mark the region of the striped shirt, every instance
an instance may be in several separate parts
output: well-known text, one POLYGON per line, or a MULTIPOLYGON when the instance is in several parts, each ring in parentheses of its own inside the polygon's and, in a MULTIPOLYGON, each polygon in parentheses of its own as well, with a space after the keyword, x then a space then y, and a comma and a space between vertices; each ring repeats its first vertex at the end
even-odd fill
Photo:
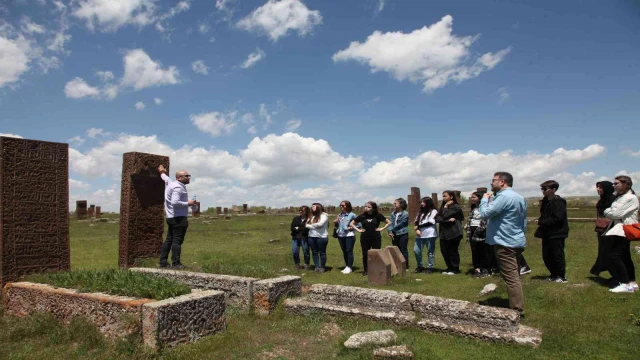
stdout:
MULTIPOLYGON (((165 208, 166 218, 185 217, 188 215, 188 195, 186 185, 178 181, 173 181, 164 173, 160 175, 165 184, 165 208)), ((197 206, 192 206, 192 211, 197 211, 197 206)))

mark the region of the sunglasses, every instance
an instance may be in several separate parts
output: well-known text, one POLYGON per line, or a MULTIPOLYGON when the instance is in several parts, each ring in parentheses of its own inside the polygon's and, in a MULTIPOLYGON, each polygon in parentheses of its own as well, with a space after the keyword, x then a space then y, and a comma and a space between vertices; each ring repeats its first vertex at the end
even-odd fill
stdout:
POLYGON ((549 189, 545 187, 541 187, 541 191, 545 191, 549 189))
POLYGON ((614 186, 622 184, 619 182, 614 182, 613 184, 614 186))

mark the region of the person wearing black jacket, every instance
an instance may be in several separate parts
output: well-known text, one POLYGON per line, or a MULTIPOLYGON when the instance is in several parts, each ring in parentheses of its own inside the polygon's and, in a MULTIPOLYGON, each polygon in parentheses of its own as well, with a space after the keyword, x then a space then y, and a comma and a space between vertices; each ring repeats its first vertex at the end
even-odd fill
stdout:
POLYGON ((304 205, 299 208, 300 215, 293 218, 291 225, 292 249, 293 258, 295 265, 298 269, 303 269, 307 270, 309 268, 310 260, 310 253, 308 239, 309 230, 305 226, 307 221, 310 217, 310 207, 304 205), (304 261, 305 265, 301 267, 299 253, 301 247, 303 251, 304 261))
POLYGON ((540 210, 540 216, 537 222, 538 226, 535 236, 542 239, 542 254, 545 265, 550 272, 550 276, 549 280, 559 283, 566 283, 566 267, 564 247, 565 247, 565 241, 568 236, 569 230, 566 206, 566 200, 555 194, 559 187, 559 183, 554 180, 548 180, 541 184, 541 190, 544 196, 540 210))
MULTIPOLYGON (((594 276, 598 276, 601 272, 609 270, 608 261, 609 253, 611 242, 602 235, 604 229, 596 229, 598 244, 598 254, 595 262, 590 271, 594 276)), ((596 189, 601 199, 596 203, 597 217, 600 218, 606 218, 604 214, 604 210, 610 207, 615 199, 613 183, 609 181, 601 181, 596 183, 596 189)))
POLYGON ((443 202, 437 215, 442 219, 439 228, 440 244, 441 252, 447 266, 447 269, 441 274, 450 275, 460 274, 459 266, 460 262, 459 247, 460 242, 463 236, 463 230, 461 222, 464 220, 463 212, 457 201, 453 191, 448 190, 443 192, 443 202))

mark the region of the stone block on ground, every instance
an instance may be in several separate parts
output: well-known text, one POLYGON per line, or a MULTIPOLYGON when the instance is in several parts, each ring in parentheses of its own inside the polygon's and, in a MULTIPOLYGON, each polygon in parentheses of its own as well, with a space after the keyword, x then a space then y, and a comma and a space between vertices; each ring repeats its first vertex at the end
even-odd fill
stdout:
POLYGON ((389 252, 382 249, 373 249, 367 251, 368 273, 368 282, 372 285, 386 285, 390 282, 392 274, 392 261, 389 252))
POLYGON ((144 304, 142 308, 142 336, 144 344, 156 350, 170 346, 174 346, 184 343, 192 343, 205 336, 223 331, 226 327, 225 310, 225 292, 213 290, 199 291, 173 298, 144 304))
POLYGON ((391 344, 396 342, 397 336, 393 330, 382 330, 380 331, 374 331, 357 333, 351 336, 345 341, 344 345, 346 348, 355 349, 361 348, 370 345, 386 345, 391 344))
POLYGON ((389 252, 389 253, 393 262, 392 271, 392 275, 398 275, 402 276, 406 275, 406 260, 400 250, 397 246, 388 246, 384 248, 389 252), (393 274, 393 270, 394 266, 396 270, 396 274, 393 274))
POLYGON ((151 268, 130 268, 129 270, 159 277, 168 278, 197 289, 214 290, 223 291, 228 305, 230 305, 243 311, 250 311, 253 300, 253 284, 260 279, 255 278, 204 273, 151 268))
POLYGON ((362 307, 374 307, 379 310, 383 311, 406 312, 412 312, 412 307, 410 301, 411 293, 402 293, 391 290, 385 290, 355 287, 349 286, 321 284, 313 284, 309 289, 308 296, 309 300, 315 302, 324 302, 339 305, 362 307))
POLYGON ((302 280, 300 276, 283 276, 275 278, 262 280, 254 282, 253 293, 253 298, 254 310, 261 314, 267 314, 274 310, 277 305, 279 300, 287 296, 299 296, 302 292, 302 280))
POLYGON ((496 290, 497 289, 497 285, 493 283, 491 283, 484 286, 484 287, 479 294, 480 296, 485 295, 490 293, 496 290))
POLYGON ((373 355, 374 353, 374 360, 383 359, 410 359, 414 358, 414 354, 410 351, 406 345, 402 345, 400 346, 394 346, 382 348, 375 349, 373 355))

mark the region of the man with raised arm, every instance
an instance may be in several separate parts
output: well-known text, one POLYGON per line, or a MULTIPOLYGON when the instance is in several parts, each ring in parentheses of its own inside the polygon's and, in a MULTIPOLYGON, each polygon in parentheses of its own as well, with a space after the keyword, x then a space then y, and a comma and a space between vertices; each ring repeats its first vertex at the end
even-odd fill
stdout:
POLYGON ((496 172, 493 177, 491 185, 492 192, 486 193, 480 203, 479 209, 481 218, 487 221, 486 238, 486 243, 494 247, 501 274, 507 286, 510 308, 517 310, 520 314, 524 315, 524 300, 517 257, 524 249, 526 245, 526 215, 527 205, 525 199, 513 190, 513 176, 506 172, 496 172))
POLYGON ((167 172, 163 165, 158 165, 158 171, 165 183, 165 197, 164 205, 166 216, 166 221, 168 225, 168 230, 166 238, 162 246, 159 264, 160 269, 169 267, 168 260, 169 251, 171 253, 172 267, 176 269, 180 269, 184 268, 180 261, 181 248, 188 226, 188 208, 191 207, 193 212, 197 210, 196 200, 189 200, 186 185, 190 183, 191 176, 187 171, 181 170, 175 173, 176 180, 172 181, 167 175, 167 172))

